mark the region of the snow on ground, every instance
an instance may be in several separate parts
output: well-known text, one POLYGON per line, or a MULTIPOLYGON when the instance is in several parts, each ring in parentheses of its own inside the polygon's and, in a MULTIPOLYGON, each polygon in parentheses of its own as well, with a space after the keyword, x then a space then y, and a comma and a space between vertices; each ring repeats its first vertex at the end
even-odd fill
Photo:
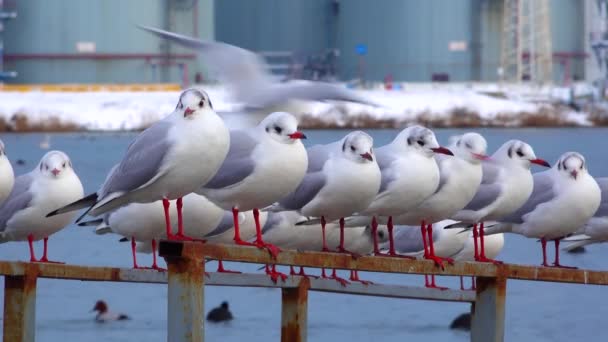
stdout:
MULTIPOLYGON (((62 124, 74 124, 86 130, 125 130, 140 129, 163 117, 172 111, 175 107, 179 93, 175 92, 33 92, 0 92, 0 117, 9 123, 17 114, 27 117, 28 123, 43 123, 51 119, 59 120, 62 124)), ((496 98, 465 89, 407 89, 394 91, 378 90, 358 90, 364 95, 383 105, 377 108, 355 104, 342 104, 339 111, 334 110, 337 106, 326 103, 317 103, 306 106, 305 115, 338 125, 348 124, 349 118, 364 115, 376 120, 393 120, 399 122, 411 121, 423 114, 439 117, 447 117, 455 111, 464 111, 478 115, 485 120, 491 120, 498 115, 516 115, 523 112, 534 113, 541 109, 540 105, 517 100, 496 98)), ((239 106, 230 101, 228 93, 221 86, 203 86, 210 96, 215 109, 219 111, 233 111, 239 106)))

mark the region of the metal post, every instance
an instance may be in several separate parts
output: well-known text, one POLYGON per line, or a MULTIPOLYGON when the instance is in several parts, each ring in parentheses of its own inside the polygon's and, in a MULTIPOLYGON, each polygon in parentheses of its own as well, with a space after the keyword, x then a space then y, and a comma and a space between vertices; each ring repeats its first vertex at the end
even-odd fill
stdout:
POLYGON ((168 266, 168 334, 167 341, 172 342, 200 342, 204 341, 203 318, 204 296, 203 297, 204 274, 204 264, 201 259, 182 257, 173 257, 165 256, 168 266))
POLYGON ((305 342, 307 339, 307 310, 308 290, 310 287, 310 282, 308 278, 302 278, 298 287, 294 288, 282 288, 282 308, 281 331, 281 342, 305 342))
POLYGON ((477 287, 476 300, 472 307, 471 334, 471 342, 500 342, 504 340, 505 301, 506 299, 506 278, 502 277, 491 278, 487 277, 477 277, 477 287))
POLYGON ((35 316, 36 294, 36 286, 37 276, 28 274, 23 276, 5 276, 4 308, 3 329, 3 342, 33 342, 35 337, 35 316))

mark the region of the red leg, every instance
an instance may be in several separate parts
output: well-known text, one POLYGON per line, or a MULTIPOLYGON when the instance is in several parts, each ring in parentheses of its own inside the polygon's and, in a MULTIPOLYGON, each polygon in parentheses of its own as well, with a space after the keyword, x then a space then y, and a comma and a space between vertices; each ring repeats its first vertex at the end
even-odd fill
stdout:
POLYGON ((253 246, 255 246, 255 244, 247 242, 242 240, 240 236, 240 232, 238 216, 239 211, 238 208, 234 207, 232 208, 233 218, 234 228, 235 232, 234 237, 234 241, 236 245, 253 246))
POLYGON ((306 274, 303 267, 300 267, 300 270, 298 274, 296 275, 302 276, 307 278, 311 278, 311 277, 316 279, 320 278, 317 276, 306 274))
POLYGON ((217 271, 215 272, 220 273, 228 273, 239 274, 243 272, 228 270, 224 268, 222 260, 218 260, 218 264, 217 271))
POLYGON ((153 262, 150 268, 158 271, 166 271, 166 269, 162 268, 157 265, 157 243, 156 239, 152 239, 151 244, 152 246, 152 250, 153 262))
POLYGON ((178 219, 178 233, 173 236, 174 240, 187 241, 193 241, 194 239, 184 234, 183 219, 183 202, 181 197, 177 199, 176 204, 178 219))
POLYGON ((562 268, 573 269, 577 269, 577 267, 569 266, 565 266, 560 264, 559 259, 559 246, 561 238, 560 240, 559 238, 554 240, 555 246, 555 259, 554 263, 552 267, 562 268))
POLYGON ((262 236, 261 229, 262 231, 261 225, 259 219, 259 211, 256 207, 253 212, 256 228, 256 238, 255 245, 259 248, 265 248, 268 250, 272 257, 276 259, 276 256, 280 253, 281 249, 271 244, 264 242, 262 236))
POLYGON ((344 218, 340 218, 339 222, 340 228, 340 242, 338 247, 337 248, 337 252, 351 254, 352 258, 357 258, 361 256, 360 254, 352 252, 344 248, 344 236, 345 222, 344 218))
POLYGON ((133 236, 131 239, 132 258, 133 260, 133 267, 134 269, 138 269, 140 268, 137 263, 136 250, 136 242, 133 236))
POLYGON ((64 262, 60 262, 54 261, 49 260, 47 256, 48 248, 48 237, 45 237, 43 241, 43 257, 37 261, 40 261, 38 262, 51 263, 60 264, 64 264, 64 262))
POLYGON ((321 274, 320 278, 325 279, 329 279, 329 277, 327 276, 325 268, 321 268, 322 271, 321 274))
POLYGON ((271 269, 268 265, 266 265, 265 270, 266 274, 270 277, 273 282, 276 283, 276 281, 277 283, 279 276, 284 283, 287 279, 287 275, 276 270, 276 266, 277 265, 273 264, 271 269))
POLYGON ((364 285, 368 285, 373 284, 373 282, 364 280, 361 280, 358 275, 358 271, 356 270, 351 270, 349 279, 350 281, 359 282, 363 284, 364 285))
POLYGON ((476 278, 473 276, 471 276, 471 290, 476 290, 476 278))
POLYGON ((541 238, 541 245, 543 257, 543 261, 541 265, 547 267, 551 266, 547 263, 546 246, 547 241, 543 238, 541 238))
POLYGON ((168 199, 164 198, 163 199, 162 201, 163 205, 165 217, 166 229, 167 240, 173 240, 172 228, 171 227, 170 216, 169 211, 170 203, 168 199))
MULTIPOLYGON (((427 258, 429 254, 427 241, 426 240, 426 224, 424 220, 422 220, 421 223, 421 234, 423 243, 424 251, 424 258, 427 258)), ((425 280, 426 282, 426 278, 425 276, 425 280)))
POLYGON ((476 222, 473 227, 473 231, 474 247, 474 259, 477 261, 479 259, 478 240, 478 232, 477 228, 478 226, 476 222))
POLYGON ((28 240, 29 249, 30 253, 30 262, 36 262, 38 261, 35 256, 33 244, 33 234, 28 234, 27 238, 28 240))
POLYGON ((497 265, 502 263, 504 262, 488 258, 485 256, 484 235, 484 224, 482 221, 479 226, 479 230, 480 250, 480 254, 476 261, 483 262, 490 262, 497 265))
POLYGON ((461 290, 465 290, 464 287, 464 285, 463 276, 459 276, 460 282, 460 288, 461 290))
MULTIPOLYGON (((432 235, 432 224, 429 224, 427 227, 428 242, 429 250, 428 256, 424 257, 426 258, 424 259, 433 260, 437 266, 442 268, 443 270, 443 259, 439 257, 435 256, 434 249, 434 247, 432 235)), ((432 276, 432 284, 434 284, 434 276, 432 276)), ((431 287, 435 287, 434 285, 431 287)))
POLYGON ((290 268, 290 272, 289 275, 293 276, 297 275, 297 273, 292 265, 290 265, 289 268, 290 268))
POLYGON ((331 279, 335 280, 338 282, 344 287, 347 287, 345 286, 350 282, 345 279, 338 276, 337 273, 336 269, 333 269, 332 272, 331 276, 328 278, 331 279))
MULTIPOLYGON (((446 290, 449 288, 445 287, 441 287, 436 285, 435 280, 435 275, 430 275, 431 281, 429 284, 427 279, 426 282, 425 287, 430 288, 432 288, 440 290, 446 290)), ((425 277, 427 277, 426 274, 425 277)))
POLYGON ((321 220, 322 236, 322 251, 327 252, 329 251, 329 249, 326 242, 325 230, 326 226, 326 222, 324 216, 321 216, 321 220))
POLYGON ((414 260, 416 258, 414 257, 397 254, 394 247, 394 233, 393 235, 394 228, 393 223, 392 216, 388 216, 387 228, 389 236, 389 250, 387 254, 378 253, 377 255, 380 256, 397 257, 414 260))

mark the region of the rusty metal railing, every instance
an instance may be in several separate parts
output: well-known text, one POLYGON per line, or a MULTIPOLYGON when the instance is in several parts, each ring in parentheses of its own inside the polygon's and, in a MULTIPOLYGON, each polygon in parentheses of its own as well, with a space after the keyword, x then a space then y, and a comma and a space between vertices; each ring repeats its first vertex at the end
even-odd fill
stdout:
POLYGON ((149 283, 168 284, 168 314, 167 331, 168 341, 204 341, 203 307, 204 301, 202 287, 206 285, 215 286, 272 287, 282 289, 282 312, 281 341, 306 341, 308 291, 318 291, 399 298, 471 303, 472 319, 471 341, 502 341, 504 334, 504 316, 507 279, 513 279, 603 285, 608 285, 608 272, 550 268, 507 264, 499 265, 476 263, 459 263, 448 265, 443 269, 438 268, 430 261, 420 261, 397 258, 361 257, 355 259, 348 255, 332 253, 282 251, 275 260, 266 252, 257 248, 195 243, 181 243, 162 241, 158 253, 167 260, 168 272, 102 267, 0 261, 0 274, 5 276, 3 341, 34 341, 35 326, 36 283, 38 278, 68 279, 72 280, 149 283), (368 285, 352 283, 345 287, 332 280, 320 279, 309 279, 298 276, 291 276, 285 281, 273 282, 264 274, 246 274, 204 273, 206 259, 252 263, 334 268, 352 270, 409 274, 431 274, 449 276, 477 276, 477 291, 448 290, 444 291, 419 287, 379 284, 368 285))

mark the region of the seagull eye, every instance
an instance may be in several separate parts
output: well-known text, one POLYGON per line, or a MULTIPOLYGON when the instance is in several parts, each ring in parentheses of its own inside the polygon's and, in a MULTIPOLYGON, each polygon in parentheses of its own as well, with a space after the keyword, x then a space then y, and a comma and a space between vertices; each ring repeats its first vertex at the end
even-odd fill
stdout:
POLYGON ((48 170, 49 170, 49 166, 45 164, 45 169, 48 170))
POLYGON ((202 108, 203 108, 205 103, 204 102, 202 99, 199 103, 199 107, 202 108))
POLYGON ((524 155, 524 154, 521 150, 517 150, 516 154, 520 157, 523 157, 524 155))
POLYGON ((419 140, 417 141, 418 145, 423 146, 425 145, 423 144, 425 144, 423 140, 419 140))
POLYGON ((275 126, 274 129, 276 133, 281 134, 283 130, 282 129, 281 127, 277 126, 275 126))
POLYGON ((466 148, 471 149, 472 149, 472 145, 471 144, 467 142, 468 143, 465 143, 466 148))
POLYGON ((350 149, 353 153, 354 152, 356 151, 356 148, 352 145, 351 144, 350 149))
POLYGON ((63 169, 64 168, 66 167, 66 163, 65 161, 62 165, 63 169))

